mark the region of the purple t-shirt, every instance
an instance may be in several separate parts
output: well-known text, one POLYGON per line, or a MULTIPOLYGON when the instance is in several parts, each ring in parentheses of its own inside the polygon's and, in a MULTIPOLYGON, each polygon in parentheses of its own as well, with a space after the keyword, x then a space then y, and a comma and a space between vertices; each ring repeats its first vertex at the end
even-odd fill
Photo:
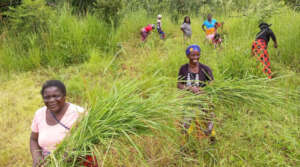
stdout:
POLYGON ((213 75, 211 69, 207 66, 203 64, 199 63, 199 71, 200 72, 196 73, 191 72, 188 70, 189 64, 186 64, 182 65, 179 71, 178 78, 180 80, 179 83, 185 84, 188 86, 197 86, 202 87, 206 86, 205 82, 208 82, 214 80, 213 75))

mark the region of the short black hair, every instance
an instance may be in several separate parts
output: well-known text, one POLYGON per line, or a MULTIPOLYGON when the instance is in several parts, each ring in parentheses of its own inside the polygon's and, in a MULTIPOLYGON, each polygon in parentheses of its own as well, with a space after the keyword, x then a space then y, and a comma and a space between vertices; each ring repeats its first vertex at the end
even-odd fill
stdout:
POLYGON ((191 24, 191 20, 189 16, 185 16, 184 18, 184 22, 182 23, 186 23, 191 24), (189 22, 186 22, 186 19, 189 18, 189 22))
POLYGON ((41 92, 40 92, 43 97, 44 91, 45 89, 51 87, 56 87, 62 92, 65 97, 66 95, 66 88, 64 84, 59 80, 49 80, 45 82, 42 87, 41 92))

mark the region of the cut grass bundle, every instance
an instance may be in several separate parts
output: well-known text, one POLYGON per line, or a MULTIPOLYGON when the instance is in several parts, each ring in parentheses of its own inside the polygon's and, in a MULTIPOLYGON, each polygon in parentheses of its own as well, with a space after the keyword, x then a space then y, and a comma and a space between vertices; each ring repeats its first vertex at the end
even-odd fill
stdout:
POLYGON ((82 157, 95 151, 95 145, 106 145, 111 139, 120 137, 121 136, 126 138, 130 141, 132 141, 131 136, 137 136, 151 132, 153 130, 161 131, 165 129, 172 130, 172 127, 168 125, 168 120, 173 120, 177 118, 181 110, 181 106, 190 101, 192 99, 179 98, 183 93, 165 87, 169 85, 158 85, 154 87, 150 87, 145 89, 141 89, 146 82, 161 82, 161 80, 154 81, 152 80, 144 81, 132 80, 134 81, 124 80, 113 83, 112 91, 105 95, 100 92, 97 100, 77 127, 72 130, 72 135, 65 140, 49 159, 50 166, 69 166, 77 164, 78 157, 82 157), (68 156, 64 156, 66 151, 68 156))
MULTIPOLYGON (((211 97, 211 101, 215 104, 230 105, 247 105, 251 106, 260 107, 266 105, 288 105, 296 107, 299 107, 299 104, 295 103, 292 99, 296 100, 300 97, 298 91, 287 91, 273 84, 278 80, 274 79, 271 80, 263 78, 250 78, 246 79, 239 80, 235 79, 231 80, 216 81, 210 86, 205 88, 205 92, 211 97)), ((284 76, 277 79, 292 77, 290 76, 284 76)))
MULTIPOLYGON (((48 160, 49 166, 75 166, 81 163, 78 159, 82 159, 87 155, 95 154, 97 152, 97 146, 101 145, 109 148, 110 142, 123 138, 127 139, 134 147, 137 151, 140 157, 144 156, 139 150, 138 146, 134 143, 132 137, 139 137, 140 135, 152 133, 154 131, 177 131, 174 125, 174 120, 179 120, 183 114, 182 110, 187 107, 193 105, 201 106, 200 111, 207 108, 210 104, 235 105, 250 105, 255 104, 255 108, 264 105, 281 105, 285 97, 286 93, 275 87, 271 89, 265 89, 270 87, 268 81, 264 79, 232 80, 214 83, 210 86, 205 87, 206 95, 195 96, 185 91, 178 91, 168 88, 169 82, 173 80, 164 79, 166 84, 163 84, 161 79, 142 81, 135 80, 131 81, 127 80, 115 81, 110 92, 106 94, 102 92, 98 92, 99 96, 86 115, 76 127, 72 131, 72 135, 68 137, 62 142, 57 150, 52 154, 48 160), (151 82, 152 87, 142 88, 149 83, 146 82, 151 82), (278 92, 274 97, 274 91, 278 92)), ((188 117, 198 117, 200 113, 189 113, 188 117)), ((103 156, 97 158, 102 160, 103 156)))

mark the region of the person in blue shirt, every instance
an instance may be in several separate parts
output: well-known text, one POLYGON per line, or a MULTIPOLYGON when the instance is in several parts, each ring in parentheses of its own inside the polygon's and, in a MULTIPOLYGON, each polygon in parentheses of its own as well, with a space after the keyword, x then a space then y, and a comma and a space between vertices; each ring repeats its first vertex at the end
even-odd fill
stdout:
POLYGON ((216 23, 218 22, 214 19, 212 19, 212 15, 210 14, 208 14, 207 19, 208 20, 205 20, 202 26, 203 31, 206 33, 206 37, 209 41, 213 41, 212 40, 216 32, 217 27, 216 23))

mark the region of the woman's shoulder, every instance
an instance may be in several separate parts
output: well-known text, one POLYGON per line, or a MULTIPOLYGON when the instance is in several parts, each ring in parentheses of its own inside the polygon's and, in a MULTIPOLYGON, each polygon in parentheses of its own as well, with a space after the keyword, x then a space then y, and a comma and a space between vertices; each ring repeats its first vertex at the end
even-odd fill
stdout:
POLYGON ((47 107, 45 106, 42 107, 37 110, 36 110, 35 114, 36 116, 41 115, 43 115, 46 111, 47 107))
POLYGON ((46 112, 46 108, 47 110, 46 106, 44 106, 42 107, 37 110, 36 111, 34 115, 34 119, 37 120, 43 119, 46 112))
POLYGON ((200 63, 199 64, 200 68, 206 70, 207 71, 211 71, 210 67, 204 64, 200 63))
POLYGON ((179 75, 186 75, 188 71, 188 64, 185 64, 181 66, 179 70, 179 75))
POLYGON ((187 69, 188 69, 188 62, 187 64, 183 64, 180 68, 180 70, 187 69))
POLYGON ((84 112, 84 108, 79 106, 72 103, 69 103, 69 110, 73 112, 79 113, 83 113, 84 112))

